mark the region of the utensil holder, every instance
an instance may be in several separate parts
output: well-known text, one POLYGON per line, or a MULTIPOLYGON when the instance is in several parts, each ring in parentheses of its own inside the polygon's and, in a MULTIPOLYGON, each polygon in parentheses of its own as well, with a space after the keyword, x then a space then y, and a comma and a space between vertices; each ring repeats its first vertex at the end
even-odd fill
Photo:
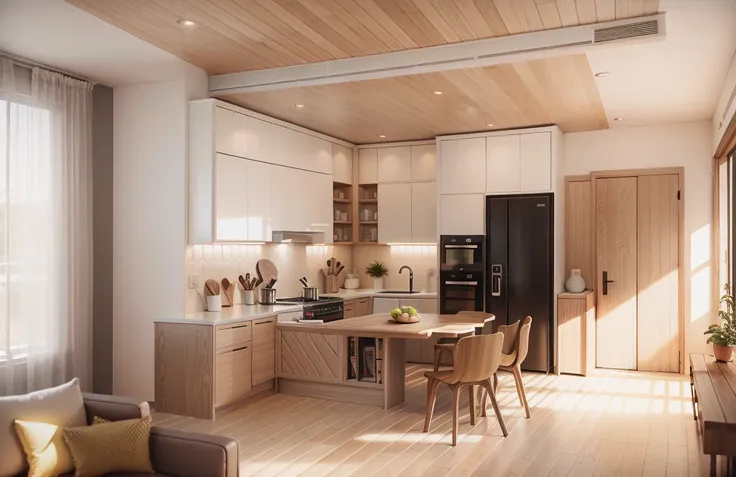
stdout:
POLYGON ((243 295, 243 300, 245 305, 255 305, 256 301, 255 290, 244 290, 243 295))
POLYGON ((258 303, 265 305, 271 305, 275 304, 276 300, 276 289, 272 288, 258 288, 258 303))
POLYGON ((220 295, 213 295, 205 297, 207 311, 212 312, 217 312, 221 311, 222 307, 222 300, 220 295))

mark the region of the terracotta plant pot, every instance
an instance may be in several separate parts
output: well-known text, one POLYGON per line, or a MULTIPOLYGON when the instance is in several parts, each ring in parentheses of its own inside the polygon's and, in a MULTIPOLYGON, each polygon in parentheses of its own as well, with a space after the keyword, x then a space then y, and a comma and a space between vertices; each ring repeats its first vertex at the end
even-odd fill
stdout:
POLYGON ((735 347, 731 346, 723 346, 713 343, 713 348, 714 356, 717 361, 726 362, 731 362, 733 353, 735 347))

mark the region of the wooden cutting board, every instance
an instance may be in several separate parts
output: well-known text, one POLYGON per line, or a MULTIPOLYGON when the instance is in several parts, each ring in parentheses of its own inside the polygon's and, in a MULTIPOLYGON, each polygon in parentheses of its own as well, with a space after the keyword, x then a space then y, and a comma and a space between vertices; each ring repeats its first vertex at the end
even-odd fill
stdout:
POLYGON ((256 271, 260 280, 267 285, 272 279, 278 279, 278 271, 275 265, 270 260, 266 259, 260 259, 256 264, 256 271))

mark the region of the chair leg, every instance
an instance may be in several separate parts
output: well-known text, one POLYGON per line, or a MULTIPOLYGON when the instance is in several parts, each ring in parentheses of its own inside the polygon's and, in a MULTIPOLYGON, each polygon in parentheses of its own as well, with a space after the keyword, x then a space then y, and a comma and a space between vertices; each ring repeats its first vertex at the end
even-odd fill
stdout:
POLYGON ((436 348, 434 351, 435 356, 434 357, 434 370, 435 372, 439 371, 440 363, 441 358, 443 349, 440 349, 436 348))
POLYGON ((460 385, 451 385, 452 395, 452 404, 453 416, 452 439, 452 446, 456 446, 457 442, 458 425, 459 415, 459 397, 460 385))
POLYGON ((470 411, 470 421, 471 425, 476 425, 475 402, 475 396, 474 387, 471 383, 468 388, 469 405, 470 411))
POLYGON ((437 389, 439 384, 439 380, 432 378, 428 378, 427 387, 427 395, 426 410, 425 423, 424 427, 423 432, 428 432, 431 422, 433 416, 433 412, 436 400, 437 389))
POLYGON ((494 373, 493 378, 493 383, 494 391, 497 392, 498 392, 499 385, 499 381, 498 374, 496 373, 494 373))
POLYGON ((484 387, 481 385, 482 386, 478 386, 479 395, 478 396, 478 401, 479 401, 481 405, 479 415, 481 417, 486 417, 487 415, 486 409, 487 403, 487 393, 484 387))
POLYGON ((529 418, 531 416, 529 407, 525 392, 522 374, 519 366, 515 366, 513 369, 513 373, 514 377, 517 387, 517 391, 519 395, 520 400, 525 409, 526 417, 529 418))
POLYGON ((489 396, 495 413, 502 431, 504 437, 508 437, 508 433, 496 399, 495 393, 492 388, 492 385, 490 379, 484 383, 484 387, 485 387, 489 396))

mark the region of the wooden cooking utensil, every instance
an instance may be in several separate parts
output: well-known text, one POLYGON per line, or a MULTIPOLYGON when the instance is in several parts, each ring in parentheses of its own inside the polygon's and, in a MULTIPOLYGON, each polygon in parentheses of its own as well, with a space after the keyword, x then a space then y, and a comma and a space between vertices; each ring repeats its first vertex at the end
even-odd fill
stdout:
POLYGON ((250 283, 250 290, 255 290, 258 284, 258 280, 255 278, 253 278, 250 283))
POLYGON ((223 307, 229 307, 233 305, 233 300, 234 292, 236 287, 235 284, 230 282, 227 278, 223 278, 221 282, 222 284, 223 295, 222 304, 223 307))
POLYGON ((220 293, 220 285, 216 281, 212 279, 208 279, 205 283, 205 296, 212 296, 219 295, 220 293))
POLYGON ((344 266, 339 266, 339 267, 336 272, 335 275, 338 275, 344 270, 345 266, 343 265, 344 266))
POLYGON ((244 278, 243 275, 239 275, 238 280, 244 290, 248 290, 249 288, 249 279, 248 281, 249 275, 250 274, 246 274, 247 278, 244 278))
POLYGON ((326 275, 331 275, 332 269, 332 261, 333 260, 329 259, 327 261, 327 270, 326 275))
POLYGON ((278 271, 275 265, 270 260, 266 259, 260 259, 256 264, 256 269, 259 279, 259 284, 265 282, 267 285, 272 280, 278 279, 278 271))

